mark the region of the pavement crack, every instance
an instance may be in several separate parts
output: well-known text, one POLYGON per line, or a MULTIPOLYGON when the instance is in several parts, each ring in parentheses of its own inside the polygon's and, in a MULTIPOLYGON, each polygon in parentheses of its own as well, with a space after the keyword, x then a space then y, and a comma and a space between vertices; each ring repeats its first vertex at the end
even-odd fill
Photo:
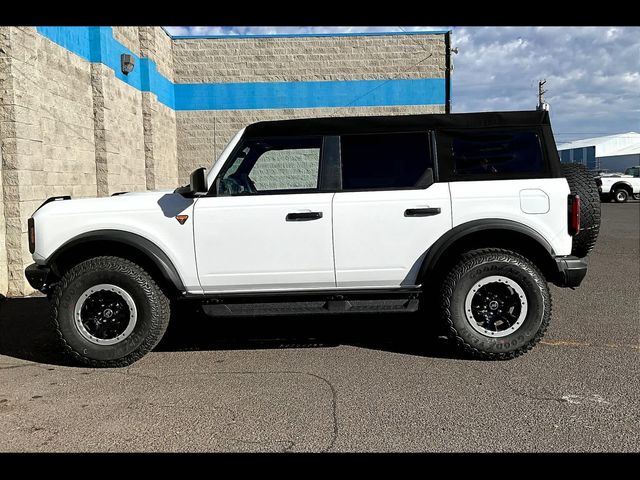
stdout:
POLYGON ((305 373, 308 375, 316 378, 324 382, 329 388, 331 392, 332 396, 331 401, 333 420, 333 431, 331 439, 328 446, 322 450, 322 453, 325 453, 332 449, 337 439, 338 433, 337 405, 337 395, 336 390, 332 383, 327 379, 317 374, 309 373, 305 373))
MULTIPOLYGON (((293 375, 305 375, 313 377, 321 381, 328 387, 331 394, 332 434, 328 444, 321 452, 324 453, 332 449, 337 439, 339 429, 339 425, 337 415, 337 395, 336 390, 332 383, 327 379, 317 374, 307 372, 295 371, 212 371, 210 372, 192 372, 193 375, 278 375, 282 374, 293 375)), ((125 371, 117 370, 111 372, 123 376, 128 376, 153 380, 157 381, 161 380, 158 376, 135 372, 131 372, 128 367, 125 371)), ((163 378, 175 377, 183 374, 165 374, 163 378)), ((292 441, 293 445, 287 447, 286 452, 296 444, 292 441)))

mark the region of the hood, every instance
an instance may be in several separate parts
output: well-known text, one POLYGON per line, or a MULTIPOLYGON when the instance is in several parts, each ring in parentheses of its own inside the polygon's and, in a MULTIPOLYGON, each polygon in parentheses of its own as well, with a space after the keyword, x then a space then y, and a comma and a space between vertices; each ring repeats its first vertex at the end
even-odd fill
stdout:
POLYGON ((93 213, 121 213, 146 211, 151 212, 163 211, 164 212, 182 210, 193 203, 193 199, 188 199, 169 190, 161 191, 131 192, 119 193, 109 197, 87 198, 74 199, 68 196, 58 197, 52 197, 46 200, 33 214, 34 218, 44 215, 69 215, 93 213))

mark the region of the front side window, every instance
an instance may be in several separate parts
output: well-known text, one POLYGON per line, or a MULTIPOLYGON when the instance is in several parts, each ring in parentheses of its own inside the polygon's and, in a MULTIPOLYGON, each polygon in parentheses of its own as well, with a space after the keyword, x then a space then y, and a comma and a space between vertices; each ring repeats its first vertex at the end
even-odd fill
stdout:
POLYGON ((218 196, 244 195, 274 193, 299 193, 318 189, 320 159, 322 140, 319 136, 307 138, 285 138, 251 139, 245 140, 220 175, 218 185, 218 196))
POLYGON ((538 133, 530 130, 489 130, 477 131, 447 131, 439 132, 437 136, 440 168, 444 176, 451 180, 480 178, 485 179, 518 178, 525 176, 543 176, 547 170, 538 133))
POLYGON ((432 166, 429 144, 429 138, 426 132, 409 133, 342 135, 341 140, 342 190, 392 189, 399 188, 425 188, 427 184, 427 169, 432 166))

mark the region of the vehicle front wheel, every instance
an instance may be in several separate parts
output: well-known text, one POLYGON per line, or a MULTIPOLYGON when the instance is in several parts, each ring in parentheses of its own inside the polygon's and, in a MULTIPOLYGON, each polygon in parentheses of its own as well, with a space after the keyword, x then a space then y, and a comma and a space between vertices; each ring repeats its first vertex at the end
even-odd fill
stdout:
POLYGON ((633 199, 638 200, 640 200, 640 193, 637 193, 633 194, 633 199))
POLYGON ((440 292, 441 304, 441 315, 458 349, 467 356, 481 359, 498 360, 514 358, 526 352, 539 342, 547 329, 551 316, 551 296, 546 280, 538 268, 524 257, 512 251, 500 249, 479 249, 464 254, 444 279, 440 292))
POLYGON ((627 202, 629 196, 627 191, 623 189, 619 189, 614 192, 613 197, 616 203, 623 203, 627 202))
POLYGON ((104 256, 87 260, 70 269, 57 285, 52 298, 52 319, 65 350, 79 363, 93 367, 121 367, 129 365, 139 359, 155 347, 165 333, 170 317, 170 302, 150 275, 138 265, 120 257, 104 256))

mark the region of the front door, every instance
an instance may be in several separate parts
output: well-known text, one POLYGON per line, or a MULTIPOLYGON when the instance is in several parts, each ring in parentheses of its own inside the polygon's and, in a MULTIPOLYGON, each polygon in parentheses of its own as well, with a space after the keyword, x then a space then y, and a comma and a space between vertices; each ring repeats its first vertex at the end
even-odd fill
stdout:
POLYGON ((322 193, 320 186, 320 165, 322 153, 322 137, 288 138, 245 139, 220 172, 215 185, 218 195, 199 199, 196 203, 194 213, 196 260, 200 283, 205 293, 321 289, 335 287, 332 235, 332 192, 322 193))

